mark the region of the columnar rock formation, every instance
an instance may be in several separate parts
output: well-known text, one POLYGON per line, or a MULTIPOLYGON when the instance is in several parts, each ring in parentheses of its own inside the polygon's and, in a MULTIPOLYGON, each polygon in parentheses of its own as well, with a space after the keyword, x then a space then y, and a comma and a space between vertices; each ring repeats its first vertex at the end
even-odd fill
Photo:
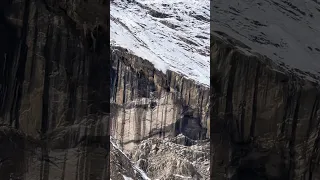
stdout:
POLYGON ((1 179, 39 179, 43 180, 64 179, 72 180, 85 179, 106 179, 108 174, 108 154, 109 150, 108 125, 109 93, 108 53, 109 49, 108 24, 109 20, 108 15, 107 1, 95 0, 78 0, 74 1, 50 0, 5 0, 0 2, 0 102, 0 129, 1 133, 0 156, 1 162, 0 175, 1 179))
POLYGON ((219 37, 213 35, 211 38, 212 42, 211 53, 212 75, 211 79, 212 93, 211 134, 212 156, 211 178, 216 180, 228 178, 233 179, 303 179, 314 180, 320 178, 319 154, 320 124, 319 99, 320 95, 319 84, 310 80, 305 79, 294 72, 277 65, 264 56, 245 53, 239 48, 240 44, 230 37, 224 35, 219 37))

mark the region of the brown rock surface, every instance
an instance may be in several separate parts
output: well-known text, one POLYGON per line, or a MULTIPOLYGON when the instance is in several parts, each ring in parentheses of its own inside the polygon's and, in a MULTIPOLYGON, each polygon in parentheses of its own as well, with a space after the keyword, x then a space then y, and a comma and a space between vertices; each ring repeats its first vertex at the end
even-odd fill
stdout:
POLYGON ((134 55, 122 48, 118 47, 112 47, 111 59, 112 61, 112 82, 111 97, 112 105, 111 135, 116 139, 128 150, 132 149, 134 145, 147 138, 152 137, 171 137, 181 133, 192 139, 204 139, 209 137, 209 129, 207 128, 209 123, 209 88, 195 83, 194 81, 186 79, 181 75, 168 70, 166 74, 154 68, 153 64, 134 55))
POLYGON ((158 70, 148 61, 140 58, 134 55, 130 52, 120 47, 111 47, 111 60, 112 65, 111 76, 111 135, 119 146, 119 150, 128 155, 126 159, 123 155, 119 155, 119 151, 114 151, 111 155, 111 179, 129 177, 135 179, 146 179, 137 176, 137 172, 132 164, 139 168, 151 179, 205 179, 209 178, 209 165, 208 161, 209 149, 205 149, 199 154, 204 154, 201 160, 192 156, 198 152, 190 147, 195 141, 209 139, 209 88, 198 84, 192 80, 187 79, 181 75, 171 71, 167 71, 166 74, 158 70), (167 148, 164 138, 173 138, 180 134, 187 137, 181 144, 169 143, 171 148, 167 148), (157 143, 155 141, 160 141, 162 152, 154 154, 147 150, 157 143), (184 152, 187 159, 177 157, 178 152, 184 152), (196 163, 206 162, 208 165, 203 168, 196 163), (143 158, 136 157, 139 153, 147 155, 143 158))

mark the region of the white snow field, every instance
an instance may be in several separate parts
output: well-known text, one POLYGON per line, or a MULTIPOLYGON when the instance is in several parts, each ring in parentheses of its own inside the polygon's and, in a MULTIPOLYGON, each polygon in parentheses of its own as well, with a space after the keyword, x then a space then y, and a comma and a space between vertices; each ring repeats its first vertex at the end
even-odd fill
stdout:
POLYGON ((110 15, 111 14, 110 30, 111 46, 120 46, 130 51, 134 54, 149 61, 154 64, 156 68, 162 71, 171 70, 182 74, 187 77, 207 86, 210 84, 210 1, 208 0, 125 0, 113 0, 111 3, 110 15))
POLYGON ((266 56, 282 66, 286 66, 287 69, 296 73, 307 79, 318 82, 320 69, 320 0, 227 0, 214 0, 212 5, 213 9, 211 10, 212 32, 215 36, 224 37, 226 34, 249 47, 250 48, 238 48, 250 53, 258 53, 266 56))

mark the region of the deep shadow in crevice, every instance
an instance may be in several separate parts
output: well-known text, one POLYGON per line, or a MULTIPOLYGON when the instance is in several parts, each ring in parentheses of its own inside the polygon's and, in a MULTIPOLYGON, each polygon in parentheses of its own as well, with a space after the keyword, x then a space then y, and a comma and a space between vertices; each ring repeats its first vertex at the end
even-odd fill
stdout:
MULTIPOLYGON (((19 42, 19 38, 17 32, 17 28, 11 23, 6 18, 4 9, 0 9, 0 68, 0 117, 4 117, 4 114, 9 111, 11 116, 9 122, 13 123, 13 121, 18 117, 15 117, 16 113, 13 107, 16 103, 13 101, 18 100, 16 96, 12 97, 10 94, 17 91, 16 87, 18 88, 22 78, 23 72, 18 72, 22 70, 19 63, 16 68, 14 65, 16 60, 16 50, 18 46, 19 42)), ((5 2, 0 2, 5 4, 5 2)), ((4 123, 8 123, 7 121, 4 123)))

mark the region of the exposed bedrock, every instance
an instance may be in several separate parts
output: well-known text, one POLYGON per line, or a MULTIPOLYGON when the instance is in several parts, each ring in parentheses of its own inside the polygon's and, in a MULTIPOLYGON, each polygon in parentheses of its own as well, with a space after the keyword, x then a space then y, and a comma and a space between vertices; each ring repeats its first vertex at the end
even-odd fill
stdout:
POLYGON ((211 99, 213 108, 211 114, 211 149, 212 157, 211 178, 218 180, 223 179, 299 179, 314 180, 320 178, 319 160, 320 156, 319 149, 319 127, 320 117, 319 104, 320 92, 318 84, 304 79, 273 63, 267 58, 257 55, 247 55, 236 48, 228 41, 212 36, 211 58, 212 74, 211 80, 212 94, 211 99))
POLYGON ((69 180, 92 179, 104 179, 108 177, 109 139, 108 135, 109 91, 108 87, 109 83, 108 59, 109 45, 108 14, 107 1, 91 0, 5 0, 0 2, 0 124, 0 151, 0 159, 1 163, 0 172, 1 179, 26 179, 42 180, 65 179, 69 180))
POLYGON ((111 133, 120 143, 126 150, 130 150, 134 145, 147 138, 152 137, 171 137, 181 133, 192 139, 204 139, 209 138, 209 104, 209 88, 198 84, 191 80, 185 78, 181 75, 169 70, 165 73, 158 70, 148 61, 133 55, 125 49, 118 47, 112 47, 111 52, 112 68, 111 77, 112 81, 111 92, 111 97, 112 105, 111 110, 112 114, 111 121, 111 133))

